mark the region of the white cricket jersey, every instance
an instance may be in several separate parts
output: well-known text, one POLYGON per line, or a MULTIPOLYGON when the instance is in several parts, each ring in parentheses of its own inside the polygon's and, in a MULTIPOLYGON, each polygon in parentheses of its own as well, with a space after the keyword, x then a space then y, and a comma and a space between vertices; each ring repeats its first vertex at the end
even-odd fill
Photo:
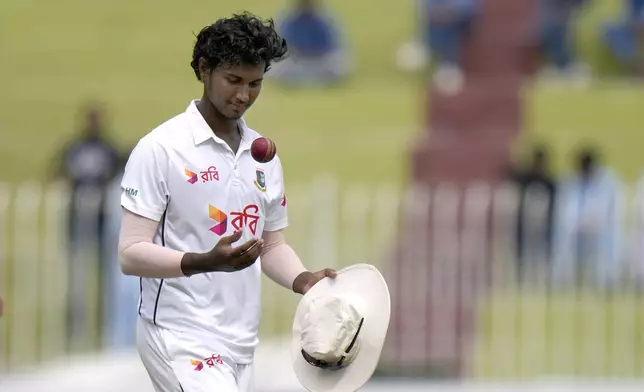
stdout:
MULTIPOLYGON (((224 141, 215 136, 196 107, 196 101, 192 101, 186 111, 162 124, 141 139, 129 157, 122 182, 121 205, 131 212, 160 222, 154 241, 158 245, 185 252, 206 252, 212 249, 221 238, 243 228, 243 236, 234 246, 239 245, 254 237, 261 237, 263 230, 274 231, 287 227, 287 212, 281 163, 277 155, 270 163, 258 163, 250 156, 251 141, 261 136, 240 120, 242 139, 236 155, 224 141)), ((142 278, 140 282, 141 293, 139 315, 162 328, 202 335, 206 338, 219 340, 240 364, 251 362, 256 344, 260 314, 260 296, 261 260, 241 271, 230 273, 218 272, 171 279, 142 278)))

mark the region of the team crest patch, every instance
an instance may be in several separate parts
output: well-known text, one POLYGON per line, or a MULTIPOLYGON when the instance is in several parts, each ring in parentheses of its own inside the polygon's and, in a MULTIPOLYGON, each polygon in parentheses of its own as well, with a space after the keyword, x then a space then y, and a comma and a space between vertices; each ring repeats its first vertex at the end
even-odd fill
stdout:
POLYGON ((263 170, 257 168, 256 173, 256 178, 254 181, 254 183, 259 190, 263 192, 267 191, 266 190, 265 174, 263 170))

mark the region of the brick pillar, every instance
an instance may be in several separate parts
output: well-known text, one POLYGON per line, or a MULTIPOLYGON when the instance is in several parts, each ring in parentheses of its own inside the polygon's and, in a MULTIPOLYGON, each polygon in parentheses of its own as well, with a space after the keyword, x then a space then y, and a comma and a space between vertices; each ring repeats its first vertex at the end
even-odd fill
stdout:
MULTIPOLYGON (((464 70, 466 81, 464 89, 457 96, 445 96, 432 91, 429 98, 429 124, 426 134, 420 137, 411 153, 411 177, 415 183, 432 185, 443 182, 450 182, 462 187, 476 180, 494 183, 501 179, 509 162, 511 141, 522 130, 524 118, 521 85, 536 69, 537 54, 535 50, 536 0, 484 0, 482 13, 474 25, 471 38, 464 46, 464 70)), ((405 257, 410 248, 402 243, 391 263, 392 319, 383 358, 383 369, 395 373, 420 374, 440 373, 446 377, 466 377, 471 356, 475 306, 475 294, 470 289, 469 294, 459 296, 455 304, 433 297, 429 286, 416 290, 413 296, 408 295, 409 277, 415 272, 427 274, 427 282, 431 281, 429 274, 448 274, 440 268, 426 268, 434 262, 431 251, 422 257, 405 257), (418 314, 427 315, 429 326, 434 318, 449 319, 448 327, 418 329, 418 314), (444 338, 457 343, 450 345, 436 344, 444 338), (408 344, 415 341, 419 344, 408 344)), ((443 244, 431 244, 432 231, 435 227, 430 226, 426 240, 432 250, 443 244)), ((461 268, 463 261, 458 253, 449 258, 461 268)), ((488 258, 483 251, 477 261, 487 266, 488 258)), ((415 233, 403 218, 404 233, 415 233)), ((433 219, 430 209, 429 222, 433 219)))

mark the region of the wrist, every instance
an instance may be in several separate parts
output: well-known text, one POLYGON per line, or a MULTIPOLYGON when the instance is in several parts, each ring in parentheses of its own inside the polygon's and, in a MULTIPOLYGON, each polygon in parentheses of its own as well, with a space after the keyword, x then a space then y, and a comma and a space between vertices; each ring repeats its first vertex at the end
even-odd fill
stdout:
POLYGON ((201 253, 190 253, 186 252, 183 256, 181 260, 181 270, 183 274, 187 277, 197 274, 201 273, 210 272, 208 269, 209 266, 207 262, 207 254, 201 253))
POLYGON ((292 288, 294 292, 300 294, 304 294, 305 289, 308 284, 311 280, 313 276, 313 273, 309 271, 304 271, 297 276, 293 282, 292 288))

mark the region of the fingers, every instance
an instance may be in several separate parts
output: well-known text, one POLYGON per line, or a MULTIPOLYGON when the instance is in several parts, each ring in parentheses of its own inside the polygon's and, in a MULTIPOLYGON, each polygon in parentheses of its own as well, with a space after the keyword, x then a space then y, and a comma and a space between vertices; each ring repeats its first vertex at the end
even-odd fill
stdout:
POLYGON ((264 241, 263 239, 259 239, 253 245, 240 255, 241 257, 245 257, 255 259, 260 256, 263 247, 264 241))
POLYGON ((256 247, 258 243, 260 240, 256 238, 253 238, 241 245, 233 249, 232 249, 231 253, 230 253, 232 257, 238 257, 249 251, 252 248, 256 247))
POLYGON ((333 269, 327 268, 323 271, 325 277, 334 278, 337 276, 337 272, 333 269))
POLYGON ((223 237, 219 240, 220 245, 221 244, 231 244, 237 241, 242 237, 242 233, 240 229, 239 231, 234 232, 232 235, 223 237))
POLYGON ((232 266, 232 271, 237 271, 242 270, 249 267, 255 263, 261 253, 264 242, 263 239, 251 239, 242 245, 238 247, 233 250, 231 268, 232 266))
POLYGON ((236 263, 234 267, 236 271, 239 271, 247 268, 253 265, 257 260, 259 256, 259 252, 258 251, 255 255, 254 251, 251 251, 240 258, 236 263))
POLYGON ((333 278, 337 277, 337 273, 334 269, 328 268, 321 270, 314 273, 314 275, 317 279, 318 281, 326 277, 333 278))

